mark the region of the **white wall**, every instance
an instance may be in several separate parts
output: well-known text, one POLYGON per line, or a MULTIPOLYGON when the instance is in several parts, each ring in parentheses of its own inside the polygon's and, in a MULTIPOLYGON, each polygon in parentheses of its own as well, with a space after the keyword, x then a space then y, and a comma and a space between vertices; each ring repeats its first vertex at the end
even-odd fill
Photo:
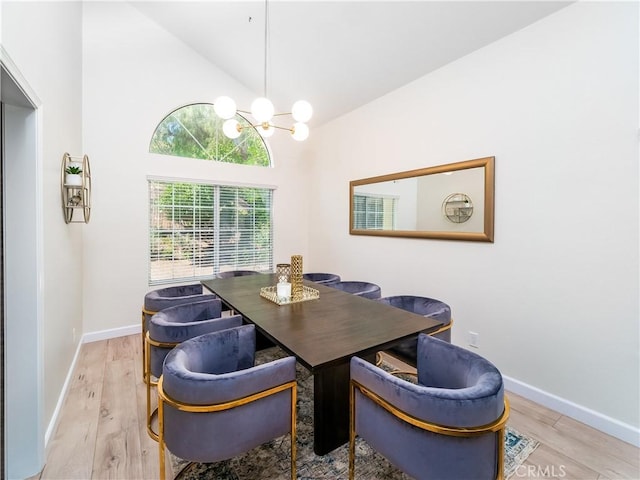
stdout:
POLYGON ((224 93, 235 98, 239 105, 247 105, 256 96, 145 17, 135 8, 123 2, 90 2, 84 5, 83 95, 84 147, 92 161, 93 203, 91 222, 85 228, 84 299, 84 332, 92 332, 138 324, 144 294, 152 288, 148 284, 148 175, 211 180, 275 186, 274 201, 274 262, 288 261, 291 254, 307 254, 307 234, 304 187, 307 175, 299 159, 301 145, 286 135, 275 134, 270 141, 275 168, 242 166, 192 159, 176 158, 148 153, 149 142, 157 124, 176 107, 195 102, 211 102, 224 93))
POLYGON ((629 440, 637 439, 639 409, 638 156, 638 3, 580 2, 451 64, 316 130, 311 140, 314 183, 310 193, 311 237, 310 258, 324 271, 338 273, 346 280, 367 280, 380 284, 383 295, 416 294, 434 297, 450 303, 454 316, 453 341, 464 346, 469 329, 479 333, 479 352, 497 364, 503 374, 565 401, 620 425, 629 440), (495 243, 348 236, 348 184, 349 180, 482 157, 496 156, 495 243))
MULTIPOLYGON (((43 347, 44 383, 44 409, 42 431, 46 429, 55 409, 80 336, 82 325, 82 225, 66 225, 63 219, 60 194, 60 171, 63 153, 68 152, 75 155, 82 153, 81 96, 81 4, 76 2, 2 2, 2 46, 25 81, 41 102, 38 114, 38 149, 40 153, 42 189, 41 196, 24 189, 23 195, 33 195, 41 201, 42 218, 38 227, 42 232, 43 253, 42 278, 43 306, 41 338, 43 347), (73 336, 74 328, 78 336, 73 336)), ((8 369, 19 369, 20 365, 7 365, 8 369)), ((35 302, 36 292, 34 288, 30 301, 35 302)), ((38 387, 34 386, 33 396, 37 395, 38 387)), ((31 245, 31 239, 24 245, 31 245)))

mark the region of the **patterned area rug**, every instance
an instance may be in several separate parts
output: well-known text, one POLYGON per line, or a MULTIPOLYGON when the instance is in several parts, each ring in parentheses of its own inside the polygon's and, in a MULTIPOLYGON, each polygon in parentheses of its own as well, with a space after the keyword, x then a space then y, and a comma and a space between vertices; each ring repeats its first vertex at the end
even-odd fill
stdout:
MULTIPOLYGON (((229 460, 210 464, 202 463, 191 463, 171 455, 173 471, 178 473, 175 479, 184 480, 286 480, 290 478, 290 439, 288 435, 262 445, 242 455, 229 460)), ((298 364, 297 369, 298 392, 297 445, 297 475, 300 480, 307 480, 348 478, 348 444, 344 445, 324 456, 317 456, 313 451, 313 378, 306 369, 298 364)), ((363 479, 409 480, 411 478, 401 472, 375 451, 359 437, 356 443, 356 477, 363 479)), ((538 442, 508 427, 505 442, 505 478, 509 478, 534 450, 538 446, 538 442)), ((256 363, 264 363, 287 355, 281 349, 274 347, 257 353, 256 363)), ((383 364, 383 368, 391 369, 391 366, 383 364)))

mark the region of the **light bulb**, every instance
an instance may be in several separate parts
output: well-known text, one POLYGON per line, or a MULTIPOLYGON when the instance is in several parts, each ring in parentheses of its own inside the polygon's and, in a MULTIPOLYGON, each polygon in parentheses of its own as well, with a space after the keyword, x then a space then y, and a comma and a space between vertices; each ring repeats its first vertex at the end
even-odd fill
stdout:
POLYGON ((237 109, 236 105, 233 99, 227 96, 221 96, 216 99, 214 103, 214 110, 217 115, 223 119, 230 119, 234 117, 236 113, 237 109))
POLYGON ((267 122, 264 122, 263 124, 256 126, 256 128, 261 136, 265 138, 271 137, 275 131, 275 129, 272 125, 267 122))
POLYGON ((233 119, 227 119, 223 124, 223 133, 229 138, 233 139, 238 138, 241 134, 241 128, 237 120, 233 119))
POLYGON ((294 124, 291 130, 293 138, 298 141, 303 141, 307 139, 309 135, 309 129, 307 125, 299 122, 294 124))
POLYGON ((258 123, 262 123, 267 122, 273 117, 274 113, 274 107, 272 103, 268 98, 260 97, 253 101, 251 108, 251 113, 258 123))
POLYGON ((313 113, 313 109, 310 103, 303 100, 299 100, 293 104, 291 112, 294 119, 298 122, 308 122, 311 118, 313 113))

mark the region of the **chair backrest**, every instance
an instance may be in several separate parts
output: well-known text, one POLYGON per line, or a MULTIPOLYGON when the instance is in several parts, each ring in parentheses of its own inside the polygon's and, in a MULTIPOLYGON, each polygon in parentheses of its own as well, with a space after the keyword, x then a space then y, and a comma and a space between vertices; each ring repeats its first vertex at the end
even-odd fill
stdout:
POLYGON ((458 479, 463 478, 495 478, 500 470, 504 445, 504 428, 508 415, 508 408, 505 402, 502 376, 495 366, 475 353, 421 333, 418 339, 418 383, 414 384, 392 375, 357 357, 351 359, 352 388, 354 388, 355 408, 354 426, 356 433, 375 449, 406 473, 416 478, 458 479), (413 425, 387 410, 381 405, 389 405, 409 416, 413 425), (381 400, 377 402, 369 396, 371 392, 381 400), (460 436, 452 436, 453 430, 460 436))
POLYGON ((341 277, 338 275, 330 273, 303 273, 303 279, 317 283, 326 285, 330 285, 340 281, 341 277))
MULTIPOLYGON (((451 309, 449 305, 439 300, 427 297, 410 295, 399 295, 393 296, 383 297, 377 300, 382 303, 443 322, 445 326, 451 324, 451 309)), ((451 342, 451 333, 450 329, 446 329, 432 336, 448 342, 451 342)), ((414 352, 413 357, 416 357, 414 352)))
POLYGON ((422 296, 408 295, 399 295, 395 296, 381 297, 378 301, 413 313, 436 319, 445 323, 449 323, 451 319, 451 309, 449 305, 439 300, 422 296))
POLYGON ((169 450, 179 457, 190 461, 213 462, 234 457, 272 439, 292 432, 295 421, 295 357, 288 357, 254 367, 255 343, 255 328, 252 324, 200 336, 184 342, 171 351, 164 364, 160 391, 174 402, 188 407, 178 408, 167 403, 160 414, 163 422, 162 438, 169 450), (195 412, 189 411, 189 406, 210 406, 217 411, 195 412), (263 398, 259 398, 265 391, 270 393, 263 398))
POLYGON ((188 285, 167 287, 151 291, 146 294, 144 298, 144 308, 149 311, 155 313, 160 311, 165 308, 195 301, 200 296, 205 295, 202 283, 188 285))
POLYGON ((329 285, 328 286, 338 289, 351 294, 371 299, 379 299, 381 296, 381 290, 379 286, 373 283, 361 281, 340 281, 329 285))
POLYGON ((142 335, 144 336, 148 328, 150 317, 166 308, 201 300, 206 294, 201 283, 187 285, 167 287, 148 292, 144 297, 142 321, 142 335))
POLYGON ((220 272, 217 274, 217 278, 230 278, 240 276, 244 276, 251 275, 260 274, 261 272, 250 270, 235 270, 231 271, 220 272))
POLYGON ((157 377, 161 374, 164 358, 174 346, 191 338, 222 329, 235 327, 242 324, 242 319, 240 315, 221 317, 221 302, 218 298, 212 297, 205 300, 175 306, 164 309, 151 317, 148 327, 148 332, 150 343, 149 350, 150 354, 149 361, 150 373, 157 377))

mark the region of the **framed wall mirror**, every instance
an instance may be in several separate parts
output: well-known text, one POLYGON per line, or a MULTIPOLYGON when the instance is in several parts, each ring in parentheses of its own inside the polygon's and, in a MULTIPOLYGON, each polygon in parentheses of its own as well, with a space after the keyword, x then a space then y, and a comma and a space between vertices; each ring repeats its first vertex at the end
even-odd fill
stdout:
POLYGON ((350 181, 349 209, 350 235, 361 235, 425 238, 493 242, 494 230, 494 156, 350 181))

